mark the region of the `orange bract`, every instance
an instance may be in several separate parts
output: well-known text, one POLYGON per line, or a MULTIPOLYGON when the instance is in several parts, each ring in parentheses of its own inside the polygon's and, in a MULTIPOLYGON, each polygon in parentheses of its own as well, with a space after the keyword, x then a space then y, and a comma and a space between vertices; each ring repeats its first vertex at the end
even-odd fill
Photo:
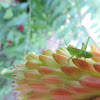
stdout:
POLYGON ((94 67, 96 70, 97 71, 100 73, 100 63, 96 63, 95 65, 94 63, 94 67))
POLYGON ((92 46, 91 47, 91 51, 93 51, 99 53, 100 53, 100 49, 99 51, 100 47, 92 46))
POLYGON ((91 71, 95 71, 95 69, 93 65, 83 60, 79 59, 75 59, 77 58, 73 59, 72 58, 73 63, 80 68, 84 69, 85 70, 91 71))
POLYGON ((99 51, 100 48, 98 48, 95 46, 91 46, 91 51, 92 49, 91 53, 93 54, 92 60, 97 61, 95 62, 100 62, 100 49, 99 51))

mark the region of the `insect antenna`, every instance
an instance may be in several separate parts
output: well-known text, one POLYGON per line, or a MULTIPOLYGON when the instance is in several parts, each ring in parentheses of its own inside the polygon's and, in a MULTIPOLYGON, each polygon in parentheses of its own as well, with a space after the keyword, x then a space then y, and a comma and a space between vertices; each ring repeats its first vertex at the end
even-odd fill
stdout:
POLYGON ((66 42, 63 34, 61 29, 60 27, 60 31, 63 39, 65 43, 65 45, 68 45, 67 42, 66 42))
POLYGON ((91 37, 89 37, 97 47, 100 52, 100 49, 95 42, 91 37))
POLYGON ((45 39, 55 43, 58 44, 63 45, 60 43, 58 43, 52 40, 48 39, 44 37, 38 36, 39 37, 43 39, 45 39))

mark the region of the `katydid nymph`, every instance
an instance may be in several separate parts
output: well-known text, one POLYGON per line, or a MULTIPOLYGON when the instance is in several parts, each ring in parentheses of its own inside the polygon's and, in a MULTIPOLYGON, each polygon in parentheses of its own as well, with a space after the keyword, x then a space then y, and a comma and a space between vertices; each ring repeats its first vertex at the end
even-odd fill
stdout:
MULTIPOLYGON (((81 49, 78 49, 70 45, 66 47, 68 48, 65 48, 69 51, 68 52, 73 56, 69 58, 69 60, 73 58, 75 56, 77 58, 85 57, 83 58, 87 59, 85 58, 89 58, 93 57, 93 54, 89 52, 86 51, 89 40, 90 39, 92 39, 92 40, 95 44, 96 46, 96 44, 93 39, 90 37, 88 37, 88 39, 85 45, 83 42, 82 45, 81 49)), ((97 47, 99 50, 100 52, 100 49, 97 47)))
MULTIPOLYGON (((89 36, 87 41, 86 44, 82 43, 82 45, 81 49, 79 49, 71 45, 68 45, 66 49, 67 49, 70 54, 72 55, 68 60, 69 63, 69 60, 73 58, 75 56, 77 58, 85 57, 83 58, 87 59, 85 58, 89 58, 93 57, 93 54, 89 52, 86 51, 88 44, 90 38, 95 44, 96 46, 96 44, 92 38, 90 37, 89 36)), ((65 42, 66 44, 66 42, 62 33, 61 33, 63 38, 65 42)), ((99 47, 98 49, 100 50, 99 47)))
POLYGON ((83 42, 82 45, 81 49, 78 49, 70 45, 66 47, 68 48, 65 48, 69 51, 68 52, 73 56, 68 59, 70 59, 74 57, 75 56, 78 58, 84 57, 85 58, 89 58, 93 57, 92 53, 86 51, 89 40, 91 37, 88 37, 88 39, 85 45, 83 42))

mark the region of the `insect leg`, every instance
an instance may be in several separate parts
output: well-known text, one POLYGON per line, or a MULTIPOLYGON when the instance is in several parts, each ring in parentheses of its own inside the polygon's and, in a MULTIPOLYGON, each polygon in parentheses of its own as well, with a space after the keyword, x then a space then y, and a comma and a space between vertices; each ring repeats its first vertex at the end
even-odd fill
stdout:
POLYGON ((83 50, 85 57, 84 56, 84 60, 86 63, 88 67, 88 65, 86 61, 86 51, 87 47, 90 37, 88 37, 88 39, 86 43, 86 45, 84 45, 83 50))
POLYGON ((85 46, 84 45, 84 50, 86 53, 87 46, 90 38, 89 36, 85 46))
POLYGON ((75 56, 73 55, 68 59, 68 63, 69 65, 69 60, 73 58, 75 56))
POLYGON ((86 44, 84 48, 85 52, 89 41, 90 38, 97 47, 100 52, 100 49, 91 37, 88 37, 87 43, 86 44))
MULTIPOLYGON (((85 57, 84 58, 85 62, 86 60, 85 56, 86 58, 86 52, 85 45, 83 42, 82 46, 83 44, 83 49, 82 49, 84 53, 85 57)), ((88 44, 88 43, 87 42, 87 44, 88 44)))
POLYGON ((87 37, 93 41, 93 42, 97 47, 100 52, 100 49, 95 42, 91 37, 87 37))
POLYGON ((83 56, 84 48, 85 44, 83 43, 82 42, 82 46, 79 52, 78 53, 78 57, 82 57, 83 56))
POLYGON ((82 57, 82 55, 85 55, 84 58, 85 62, 86 60, 86 56, 85 44, 83 42, 82 45, 80 52, 79 50, 79 56, 82 57), (83 52, 84 52, 85 53, 83 53, 83 52))
POLYGON ((84 52, 84 47, 85 45, 86 44, 82 43, 81 51, 82 49, 84 52))

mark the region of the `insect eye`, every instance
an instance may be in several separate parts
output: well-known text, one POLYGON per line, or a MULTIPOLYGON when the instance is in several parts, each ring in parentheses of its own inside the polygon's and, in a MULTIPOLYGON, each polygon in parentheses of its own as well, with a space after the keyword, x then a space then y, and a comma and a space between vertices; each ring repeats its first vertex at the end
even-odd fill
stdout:
POLYGON ((66 49, 69 50, 69 48, 66 49))
POLYGON ((70 48, 67 47, 66 49, 68 50, 70 48))

